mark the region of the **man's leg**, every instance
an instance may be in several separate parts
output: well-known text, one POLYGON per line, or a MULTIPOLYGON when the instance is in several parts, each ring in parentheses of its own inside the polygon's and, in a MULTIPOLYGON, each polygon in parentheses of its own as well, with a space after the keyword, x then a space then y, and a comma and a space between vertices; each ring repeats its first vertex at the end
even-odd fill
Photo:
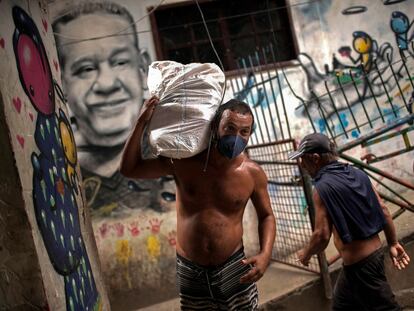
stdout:
POLYGON ((354 271, 353 276, 357 285, 355 289, 361 298, 361 301, 366 310, 381 311, 399 311, 401 308, 396 301, 394 295, 385 275, 384 262, 384 255, 382 249, 368 256, 368 260, 364 260, 364 264, 360 265, 359 269, 354 271))
POLYGON ((181 310, 219 310, 215 303, 207 279, 207 270, 193 263, 177 254, 177 261, 176 265, 177 273, 177 282, 180 298, 181 310))
POLYGON ((245 258, 244 253, 242 248, 233 255, 222 265, 210 273, 210 278, 212 291, 217 303, 219 304, 221 310, 249 310, 247 311, 257 310, 258 306, 258 295, 257 288, 255 283, 245 284, 240 284, 240 278, 248 272, 252 268, 250 265, 246 266, 241 261, 245 258))
POLYGON ((347 277, 346 272, 342 269, 339 275, 334 288, 334 292, 332 304, 332 311, 362 311, 363 309, 359 306, 357 301, 355 301, 355 297, 352 291, 352 285, 349 281, 347 277))

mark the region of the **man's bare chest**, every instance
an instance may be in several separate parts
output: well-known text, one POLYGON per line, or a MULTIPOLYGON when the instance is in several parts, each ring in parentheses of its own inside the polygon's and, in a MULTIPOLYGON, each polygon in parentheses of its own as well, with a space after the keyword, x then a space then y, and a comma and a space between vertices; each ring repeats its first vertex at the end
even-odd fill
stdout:
POLYGON ((219 172, 215 174, 211 172, 208 174, 202 173, 198 176, 190 175, 183 176, 177 180, 177 187, 181 197, 185 200, 196 201, 203 205, 215 205, 213 206, 223 205, 237 208, 246 204, 252 193, 254 188, 254 183, 248 174, 235 172, 219 172))

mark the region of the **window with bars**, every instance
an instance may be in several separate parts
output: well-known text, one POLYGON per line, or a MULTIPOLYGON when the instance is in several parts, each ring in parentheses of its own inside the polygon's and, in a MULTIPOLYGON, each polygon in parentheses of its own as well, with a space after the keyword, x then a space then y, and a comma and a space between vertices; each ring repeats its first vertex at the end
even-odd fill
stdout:
MULTIPOLYGON (((226 71, 234 70, 239 68, 239 60, 254 53, 261 48, 273 45, 273 51, 266 49, 268 55, 262 55, 261 65, 267 62, 263 59, 285 62, 295 59, 297 55, 297 50, 292 30, 289 9, 286 5, 286 0, 220 0, 206 1, 198 0, 214 45, 226 71)), ((172 60, 186 64, 193 62, 213 62, 219 64, 209 41, 208 36, 202 21, 201 15, 194 0, 161 6, 150 16, 158 60, 172 60)))

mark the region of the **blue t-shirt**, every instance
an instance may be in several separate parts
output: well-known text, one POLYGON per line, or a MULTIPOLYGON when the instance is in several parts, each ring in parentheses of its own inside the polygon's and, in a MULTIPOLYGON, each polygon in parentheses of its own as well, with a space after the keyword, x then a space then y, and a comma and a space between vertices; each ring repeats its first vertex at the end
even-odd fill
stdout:
POLYGON ((369 178, 364 172, 345 163, 334 161, 320 169, 314 179, 314 184, 319 195, 322 200, 339 235, 344 244, 356 240, 364 240, 381 231, 386 223, 386 220, 381 207, 373 189, 369 178))

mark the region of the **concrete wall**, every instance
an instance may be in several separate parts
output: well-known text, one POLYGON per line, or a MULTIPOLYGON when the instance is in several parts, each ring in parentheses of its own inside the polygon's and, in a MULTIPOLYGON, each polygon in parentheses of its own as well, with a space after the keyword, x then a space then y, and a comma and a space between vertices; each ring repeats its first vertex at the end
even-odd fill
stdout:
MULTIPOLYGON (((126 131, 131 130, 143 101, 148 95, 145 84, 146 66, 135 65, 139 76, 132 76, 124 82, 131 87, 135 86, 139 91, 134 98, 133 109, 119 114, 121 118, 115 121, 108 117, 101 129, 95 129, 100 140, 93 143, 88 135, 88 126, 92 126, 100 120, 88 120, 80 107, 87 104, 88 81, 84 80, 81 87, 76 87, 76 83, 64 63, 60 63, 62 70, 64 92, 68 95, 70 118, 78 149, 78 156, 83 175, 87 206, 91 209, 94 234, 103 268, 105 281, 108 286, 113 307, 125 310, 130 307, 145 305, 176 296, 175 281, 175 184, 168 178, 149 181, 125 179, 117 173, 122 146, 126 138, 111 139, 113 133, 106 131, 116 124, 125 124, 126 131)), ((395 34, 389 26, 393 11, 401 11, 411 22, 414 5, 412 1, 400 1, 396 4, 388 5, 391 1, 352 0, 348 1, 330 0, 307 3, 295 0, 290 0, 292 18, 300 55, 293 65, 284 69, 287 79, 281 78, 281 88, 274 99, 280 109, 282 95, 285 101, 293 137, 299 139, 312 129, 303 109, 295 109, 300 103, 288 86, 289 81, 294 92, 307 101, 311 98, 311 88, 319 96, 324 94, 324 80, 332 88, 336 88, 336 73, 345 67, 356 70, 363 56, 353 48, 353 34, 376 43, 376 47, 363 55, 370 60, 376 56, 380 64, 384 64, 386 53, 392 53, 393 60, 399 59, 399 53, 395 34), (357 60, 354 64, 349 56, 357 60)), ((137 23, 139 54, 147 63, 156 60, 154 45, 149 19, 145 16, 149 8, 159 4, 158 0, 134 1, 130 0, 114 1, 127 9, 137 23)), ((78 21, 75 31, 65 33, 66 37, 55 34, 58 42, 83 40, 104 33, 103 26, 95 28, 88 24, 88 17, 85 13, 83 22, 78 21)), ((413 181, 412 152, 377 165, 382 168, 393 171, 397 176, 413 181)), ((244 222, 245 228, 245 242, 247 253, 252 254, 258 249, 256 222, 253 208, 249 206, 244 222)), ((90 47, 83 41, 60 46, 62 56, 66 52, 81 53, 93 51, 102 42, 106 42, 100 51, 110 48, 111 42, 106 39, 92 40, 90 47)), ((49 0, 51 18, 54 22, 79 3, 87 3, 92 1, 49 0)), ((388 150, 402 147, 402 142, 396 138, 386 144, 363 149, 357 148, 350 153, 357 157, 370 151, 378 155, 388 150)), ((376 89, 382 111, 389 112, 390 108, 384 91, 377 82, 376 89)), ((389 71, 385 73, 389 90, 400 105, 401 98, 389 71)), ((311 104, 311 112, 318 130, 327 133, 327 125, 322 121, 313 104, 311 104)), ((362 111, 354 92, 349 94, 355 115, 362 117, 362 111)), ((373 108, 374 102, 366 90, 366 85, 360 84, 360 91, 373 108)), ((256 106, 259 95, 253 90, 245 100, 256 106)), ((351 116, 343 110, 340 118, 351 127, 351 116)), ((408 81, 402 80, 405 96, 413 91, 408 81)), ((339 120, 332 114, 332 130, 339 130, 339 120)), ((234 97, 229 79, 225 99, 234 97)), ((346 102, 339 96, 335 96, 340 109, 346 106, 346 102)), ((361 133, 353 132, 349 141, 370 130, 365 127, 361 133)), ((263 104, 263 108, 268 115, 273 106, 263 104)), ((413 50, 403 50, 406 56, 413 55, 413 50)), ((412 26, 407 33, 407 40, 412 36, 412 26)), ((391 115, 387 115, 389 123, 395 118, 391 115)), ((347 139, 341 138, 338 143, 346 143, 347 139)), ((260 82, 260 75, 256 75, 256 80, 260 82)), ((178 2, 171 0, 162 4, 178 2)), ((263 123, 265 119, 259 118, 259 123, 263 123)), ((274 136, 265 138, 273 141, 274 136)), ((260 104, 254 109, 261 109, 260 104)))
POLYGON ((68 120, 66 107, 59 96, 60 74, 53 34, 51 30, 46 1, 0 1, 2 16, 0 26, 0 99, 1 145, 1 227, 1 283, 0 309, 67 310, 110 310, 100 272, 97 253, 88 212, 85 208, 80 182, 81 178, 72 132, 68 120))

